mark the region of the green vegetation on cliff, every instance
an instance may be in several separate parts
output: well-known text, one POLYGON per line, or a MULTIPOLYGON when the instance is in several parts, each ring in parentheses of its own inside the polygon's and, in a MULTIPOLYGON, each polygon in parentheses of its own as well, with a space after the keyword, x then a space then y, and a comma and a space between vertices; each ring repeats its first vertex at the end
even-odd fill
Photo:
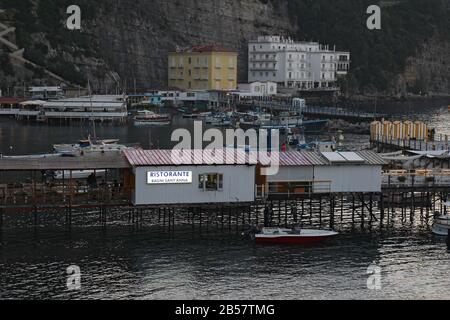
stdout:
MULTIPOLYGON (((86 79, 83 73, 75 67, 73 62, 78 58, 96 56, 95 46, 89 35, 82 30, 75 32, 69 31, 65 26, 65 20, 68 16, 65 11, 67 7, 74 3, 70 0, 40 0, 37 2, 29 0, 0 0, 0 8, 7 9, 12 9, 14 12, 14 21, 16 29, 16 39, 17 45, 21 48, 25 48, 24 57, 37 64, 48 69, 53 72, 74 83, 85 84, 86 79)), ((88 20, 95 18, 96 10, 96 2, 87 0, 80 0, 76 2, 82 9, 83 19, 88 20)), ((36 68, 32 68, 28 65, 26 67, 35 73, 35 78, 39 78, 42 74, 41 70, 37 71, 36 68)))
MULTIPOLYGON (((389 92, 400 74, 404 74, 407 59, 416 55, 418 50, 424 47, 432 37, 439 37, 450 42, 450 0, 389 0, 383 1, 365 0, 257 0, 277 12, 288 5, 289 19, 297 30, 292 36, 300 40, 315 40, 325 44, 336 45, 338 50, 349 50, 352 55, 351 73, 342 83, 343 88, 355 92, 389 92), (377 3, 382 9, 382 30, 367 30, 366 21, 369 16, 366 12, 367 6, 377 3)), ((96 32, 95 26, 104 23, 104 18, 111 23, 121 20, 115 16, 120 8, 127 7, 129 11, 124 14, 135 20, 133 26, 145 25, 145 29, 138 32, 150 33, 159 30, 168 31, 157 33, 161 37, 167 37, 176 43, 181 37, 190 38, 189 29, 182 33, 172 26, 161 25, 157 20, 146 21, 146 5, 123 0, 105 1, 79 0, 75 3, 81 7, 83 26, 91 26, 93 30, 69 31, 64 27, 67 16, 65 9, 74 2, 70 0, 0 0, 0 7, 14 12, 14 22, 16 29, 16 40, 20 48, 26 48, 25 57, 75 83, 85 84, 86 78, 83 68, 89 68, 87 61, 91 58, 107 61, 108 66, 100 69, 106 72, 108 68, 115 71, 124 73, 128 70, 120 70, 120 63, 127 60, 115 59, 107 49, 100 50, 98 43, 100 38, 105 49, 105 43, 121 40, 120 34, 116 37, 96 32), (160 27, 152 30, 152 24, 160 27)), ((166 46, 163 50, 154 50, 155 54, 147 52, 142 60, 149 64, 153 61, 165 61, 161 52, 166 52, 166 46)), ((152 69, 142 66, 142 61, 140 66, 146 72, 160 75, 166 72, 164 63, 160 63, 152 69)), ((178 11, 177 18, 182 26, 192 24, 190 14, 178 11)), ((410 91, 422 91, 420 78, 414 87, 406 88, 410 91)), ((3 65, 11 72, 10 66, 6 62, 7 58, 4 53, 0 58, 3 65)), ((152 41, 148 46, 162 46, 166 41, 152 41)), ((198 40, 198 35, 187 40, 184 44, 198 40)), ((128 43, 119 43, 123 47, 126 51, 128 43)), ((115 26, 116 34, 123 32, 115 26)), ((136 52, 130 50, 131 60, 136 52)), ((256 0, 238 0, 242 2, 252 2, 256 0)), ((182 4, 178 0, 167 1, 182 4)), ((145 39, 144 35, 138 35, 139 39, 145 39)), ((209 34, 214 34, 209 30, 204 30, 209 34)), ((92 74, 100 71, 90 70, 92 74)), ((266 26, 272 26, 268 20, 266 26)), ((124 78, 131 75, 120 75, 124 78)), ((448 81, 450 75, 443 80, 448 81)), ((245 45, 240 49, 245 51, 245 45)), ((124 34, 130 30, 123 30, 124 34)))
POLYGON ((404 72, 406 59, 415 55, 416 51, 434 35, 438 35, 450 42, 449 0, 405 0, 389 1, 355 0, 288 0, 291 18, 298 26, 297 39, 314 40, 327 44, 336 44, 338 49, 351 51, 352 57, 352 64, 350 76, 346 79, 351 87, 365 91, 389 91, 389 87, 396 75, 404 72), (369 30, 366 26, 366 22, 369 15, 365 12, 371 4, 378 4, 381 8, 382 30, 369 30))

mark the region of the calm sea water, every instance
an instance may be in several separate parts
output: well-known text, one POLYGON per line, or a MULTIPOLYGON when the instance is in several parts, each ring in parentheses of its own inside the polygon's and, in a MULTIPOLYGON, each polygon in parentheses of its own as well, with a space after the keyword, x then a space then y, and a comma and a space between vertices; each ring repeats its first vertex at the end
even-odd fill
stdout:
MULTIPOLYGON (((446 251, 445 239, 432 236, 428 225, 418 219, 412 224, 398 221, 387 230, 361 231, 352 234, 345 232, 336 239, 324 245, 311 247, 259 246, 235 233, 222 232, 216 233, 180 226, 172 234, 158 227, 147 226, 138 230, 126 225, 109 226, 104 232, 96 226, 74 228, 70 233, 63 229, 43 225, 35 231, 22 227, 4 230, 0 238, 0 299, 210 299, 450 299, 450 253, 446 251), (82 274, 81 290, 72 292, 66 289, 66 269, 71 265, 80 266, 82 274), (381 268, 381 290, 367 290, 368 267, 374 264, 381 268)), ((0 153, 11 154, 41 153, 50 151, 52 144, 75 141, 90 129, 77 126, 45 126, 18 123, 12 120, 1 119, 0 124, 0 153)), ((172 128, 139 128, 131 126, 118 127, 106 125, 97 127, 98 135, 104 138, 120 138, 122 142, 139 143, 148 148, 150 138, 154 146, 169 147, 167 140, 172 128)), ((446 107, 422 106, 411 114, 437 128, 438 133, 450 133, 450 114, 446 107)), ((367 144, 367 136, 347 136, 347 143, 355 148, 367 144)), ((179 119, 174 125, 190 128, 190 121, 179 119)))

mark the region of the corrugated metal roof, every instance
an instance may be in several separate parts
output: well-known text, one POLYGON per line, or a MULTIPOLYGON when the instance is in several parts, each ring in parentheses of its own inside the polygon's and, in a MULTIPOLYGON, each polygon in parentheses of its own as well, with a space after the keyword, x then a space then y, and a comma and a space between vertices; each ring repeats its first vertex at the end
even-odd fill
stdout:
MULTIPOLYGON (((278 160, 280 166, 326 166, 331 164, 320 152, 312 151, 295 151, 272 153, 267 154, 265 153, 251 152, 249 153, 241 150, 227 149, 223 150, 216 150, 211 154, 212 150, 125 150, 124 153, 127 159, 132 166, 159 166, 182 165, 204 165, 225 164, 229 165, 244 164, 256 164, 257 161, 263 165, 273 164, 278 160), (231 157, 226 153, 231 151, 231 157)), ((382 165, 387 163, 377 154, 370 151, 361 151, 355 153, 364 159, 364 163, 374 165, 382 165)), ((349 162, 347 164, 355 164, 349 162)))
POLYGON ((281 152, 280 154, 279 152, 280 160, 280 166, 312 166, 312 164, 305 155, 300 152, 281 152))
POLYGON ((318 166, 325 165, 329 165, 329 163, 326 159, 320 152, 314 151, 302 151, 307 157, 308 159, 313 165, 318 166))
POLYGON ((256 157, 252 158, 248 153, 240 150, 232 150, 229 149, 225 150, 146 150, 126 150, 124 153, 127 159, 132 166, 159 166, 182 165, 205 165, 224 164, 228 165, 241 164, 256 164, 256 157))
POLYGON ((147 166, 158 165, 162 166, 169 165, 197 165, 220 164, 256 164, 256 160, 263 165, 267 165, 279 161, 280 166, 302 166, 323 165, 327 164, 318 154, 310 152, 294 152, 262 153, 252 152, 248 153, 241 150, 227 149, 223 150, 215 150, 215 153, 211 155, 211 151, 193 150, 182 150, 127 150, 123 152, 132 166, 147 166), (232 156, 231 161, 229 159, 226 151, 231 152, 232 156))
POLYGON ((360 156, 360 157, 364 159, 366 164, 375 165, 386 165, 387 163, 380 155, 372 151, 366 150, 364 151, 357 151, 356 154, 360 156))
POLYGON ((59 157, 37 158, 30 157, 28 158, 0 158, 0 170, 11 171, 63 170, 72 170, 119 169, 130 168, 130 165, 125 157, 120 152, 112 152, 94 156, 70 157, 59 157))

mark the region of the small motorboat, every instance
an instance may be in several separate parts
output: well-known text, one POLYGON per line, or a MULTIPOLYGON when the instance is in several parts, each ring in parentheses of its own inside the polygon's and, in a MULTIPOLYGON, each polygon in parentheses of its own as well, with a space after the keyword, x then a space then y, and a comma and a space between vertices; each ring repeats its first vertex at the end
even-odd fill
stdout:
POLYGON ((432 232, 437 235, 442 236, 447 236, 449 232, 450 228, 450 216, 447 211, 449 210, 450 206, 450 202, 446 202, 445 204, 444 202, 444 214, 441 214, 437 213, 434 218, 434 224, 433 222, 432 232))
POLYGON ((164 114, 158 114, 152 111, 146 110, 142 110, 144 111, 138 111, 138 114, 134 117, 134 121, 135 125, 156 125, 160 126, 165 125, 169 125, 171 121, 171 119, 170 115, 164 114))
POLYGON ((98 140, 94 143, 90 138, 87 140, 80 140, 79 143, 73 144, 55 144, 53 147, 55 154, 62 155, 70 155, 77 156, 81 154, 95 153, 116 152, 120 152, 131 148, 121 144, 116 143, 120 140, 114 139, 102 140, 98 140))
POLYGON ((106 174, 106 170, 73 170, 72 172, 68 171, 59 170, 54 172, 54 179, 58 180, 69 179, 86 179, 90 177, 88 176, 94 175, 97 177, 104 177, 106 174))
POLYGON ((256 243, 265 244, 313 244, 325 241, 339 234, 333 231, 323 230, 304 229, 296 228, 291 229, 277 228, 263 228, 260 233, 255 234, 255 239, 256 243))
POLYGON ((231 126, 231 119, 227 114, 223 113, 218 113, 216 114, 212 114, 206 117, 205 119, 205 123, 208 124, 218 126, 231 126))

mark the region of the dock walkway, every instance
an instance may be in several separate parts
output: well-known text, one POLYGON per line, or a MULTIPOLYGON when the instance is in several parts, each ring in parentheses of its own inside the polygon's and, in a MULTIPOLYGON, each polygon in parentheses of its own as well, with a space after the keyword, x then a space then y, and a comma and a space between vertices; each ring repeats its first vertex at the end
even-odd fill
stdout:
POLYGON ((394 151, 403 150, 428 151, 438 151, 449 150, 449 143, 448 136, 443 135, 439 135, 436 139, 431 141, 429 140, 402 139, 397 139, 385 137, 371 137, 371 143, 372 147, 377 148, 379 151, 384 150, 396 150, 394 151))
MULTIPOLYGON (((352 110, 344 108, 313 106, 307 106, 302 108, 303 115, 310 118, 319 119, 340 119, 352 122, 371 122, 376 120, 380 120, 387 117, 387 115, 383 114, 352 110)), ((253 99, 255 100, 242 101, 238 102, 238 107, 245 108, 250 108, 254 109, 257 108, 281 112, 298 111, 298 107, 292 105, 292 100, 289 99, 280 101, 276 100, 265 100, 253 99)))
POLYGON ((386 117, 386 115, 382 114, 365 112, 361 111, 356 111, 348 109, 331 107, 308 106, 304 108, 303 113, 305 116, 317 118, 337 119, 341 119, 350 121, 367 122, 371 122, 375 120, 380 120, 386 117))

